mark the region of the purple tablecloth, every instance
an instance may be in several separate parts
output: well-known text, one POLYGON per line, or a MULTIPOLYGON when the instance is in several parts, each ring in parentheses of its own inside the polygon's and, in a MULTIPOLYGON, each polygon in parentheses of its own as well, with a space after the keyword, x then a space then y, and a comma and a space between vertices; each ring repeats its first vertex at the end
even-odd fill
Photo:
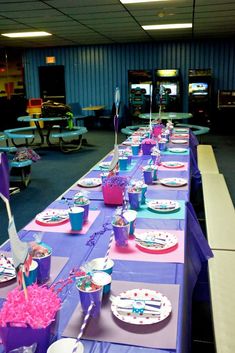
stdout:
MULTIPOLYGON (((177 341, 176 350, 144 348, 144 352, 152 353, 171 353, 169 352, 185 353, 189 352, 191 325, 191 305, 192 293, 203 261, 206 261, 212 254, 202 233, 198 222, 196 218, 191 205, 187 204, 186 219, 165 219, 145 218, 137 219, 137 228, 162 229, 172 229, 185 231, 185 247, 186 255, 184 264, 175 263, 131 261, 115 260, 115 264, 113 272, 113 279, 123 281, 168 284, 180 284, 180 289, 178 318, 177 341)), ((60 256, 69 257, 68 261, 59 275, 56 280, 66 278, 72 268, 77 267, 91 259, 104 256, 107 248, 112 230, 110 224, 104 230, 103 223, 109 223, 116 207, 106 207, 101 199, 92 196, 91 209, 98 209, 102 212, 85 235, 72 235, 56 233, 44 233, 43 237, 43 241, 52 247, 54 256, 60 256)), ((59 335, 62 334, 70 318, 79 302, 79 297, 78 292, 74 284, 61 293, 63 304, 60 315, 59 331, 59 335)), ((109 353, 130 353, 143 352, 143 347, 134 347, 122 344, 117 344, 84 340, 86 352, 100 353, 104 352, 109 353)), ((31 241, 35 232, 22 230, 18 233, 24 241, 31 241)), ((179 160, 189 162, 189 155, 175 157, 166 155, 163 160, 179 160)), ((61 208, 65 208, 68 206, 63 202, 59 201, 55 201, 48 207, 61 208)), ((141 161, 147 158, 142 157, 130 175, 138 174, 141 161)), ((165 192, 161 190, 158 194, 158 198, 167 198, 165 192)), ((10 247, 8 243, 2 247, 2 250, 10 251, 10 247)), ((175 199, 182 199, 182 194, 174 194, 175 199)), ((98 171, 93 171, 88 174, 89 177, 98 171)), ((187 191, 184 200, 188 201, 188 193, 187 191)), ((189 182, 189 173, 185 172, 189 182)), ((72 197, 70 190, 69 192, 70 197, 72 197)))

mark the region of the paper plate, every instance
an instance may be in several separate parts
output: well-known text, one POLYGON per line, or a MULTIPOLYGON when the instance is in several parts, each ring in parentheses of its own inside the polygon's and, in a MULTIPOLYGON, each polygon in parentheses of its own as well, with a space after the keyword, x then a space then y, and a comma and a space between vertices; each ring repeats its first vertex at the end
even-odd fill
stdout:
POLYGON ((180 168, 184 167, 184 163, 179 161, 164 161, 166 162, 162 162, 161 165, 166 168, 173 169, 180 168))
POLYGON ((181 178, 161 178, 163 179, 159 179, 160 184, 165 185, 163 186, 174 187, 180 187, 186 185, 187 185, 187 179, 181 178))
POLYGON ((84 179, 80 179, 77 184, 79 186, 87 188, 91 188, 95 187, 100 186, 102 182, 100 178, 82 178, 84 179))
POLYGON ((99 163, 99 167, 103 169, 109 169, 110 164, 111 166, 111 161, 109 162, 103 162, 99 163))
POLYGON ((189 129, 187 128, 174 128, 174 129, 173 133, 188 133, 189 131, 189 129))
POLYGON ((153 230, 154 231, 150 231, 143 233, 139 234, 135 234, 136 245, 140 250, 153 253, 163 253, 165 252, 174 250, 178 245, 178 240, 176 236, 174 234, 166 232, 162 232, 153 230))
POLYGON ((188 140, 178 139, 177 140, 171 139, 171 143, 178 144, 184 144, 188 143, 188 140))
POLYGON ((185 133, 174 133, 172 137, 172 138, 176 138, 180 137, 183 138, 188 138, 189 136, 189 134, 185 133))
POLYGON ((128 140, 124 141, 121 143, 124 145, 131 146, 132 145, 132 141, 128 140))
POLYGON ((7 257, 2 254, 1 253, 0 260, 0 283, 11 281, 11 280, 16 278, 16 272, 13 263, 13 259, 9 257, 7 257))
POLYGON ((55 226, 63 224, 69 221, 69 219, 68 210, 50 209, 47 210, 42 212, 37 215, 35 219, 36 223, 43 226, 55 226))
POLYGON ((166 213, 175 211, 179 209, 180 208, 180 204, 176 201, 172 200, 166 200, 163 199, 159 200, 152 200, 147 202, 147 207, 152 210, 156 212, 166 213))
POLYGON ((113 299, 111 306, 111 310, 114 316, 120 320, 126 323, 137 325, 148 325, 158 323, 166 319, 170 314, 172 310, 172 306, 170 300, 165 296, 161 293, 157 291, 146 289, 132 289, 121 293, 113 299), (154 312, 148 309, 152 307, 150 301, 155 305, 159 306, 159 309, 153 313, 154 312), (129 309, 123 308, 123 303, 127 303, 129 309))
POLYGON ((184 153, 188 151, 186 148, 168 148, 168 151, 174 153, 184 153))

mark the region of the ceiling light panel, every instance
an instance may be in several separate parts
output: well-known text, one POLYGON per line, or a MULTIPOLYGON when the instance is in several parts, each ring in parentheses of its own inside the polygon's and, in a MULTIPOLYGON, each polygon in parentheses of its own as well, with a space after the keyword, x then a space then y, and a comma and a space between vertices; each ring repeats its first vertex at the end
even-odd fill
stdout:
POLYGON ((192 23, 183 23, 179 24, 171 24, 153 25, 143 25, 142 27, 143 29, 148 31, 151 30, 162 30, 173 29, 192 28, 192 23))
POLYGON ((23 38, 36 37, 51 36, 51 33, 46 32, 42 31, 35 31, 33 32, 26 32, 10 33, 2 33, 1 35, 5 37, 14 38, 23 38))

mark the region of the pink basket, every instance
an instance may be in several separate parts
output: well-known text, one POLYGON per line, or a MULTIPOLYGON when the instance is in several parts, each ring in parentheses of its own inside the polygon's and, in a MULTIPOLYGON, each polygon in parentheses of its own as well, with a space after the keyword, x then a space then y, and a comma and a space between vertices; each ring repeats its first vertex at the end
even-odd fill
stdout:
POLYGON ((103 185, 102 188, 104 203, 107 205, 122 205, 123 203, 123 197, 124 189, 117 185, 109 186, 111 185, 103 185))

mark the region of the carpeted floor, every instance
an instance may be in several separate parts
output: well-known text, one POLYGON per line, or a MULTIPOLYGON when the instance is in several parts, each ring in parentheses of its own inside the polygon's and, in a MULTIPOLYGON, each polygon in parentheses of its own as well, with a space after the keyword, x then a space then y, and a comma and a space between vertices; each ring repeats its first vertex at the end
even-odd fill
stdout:
MULTIPOLYGON (((10 199, 10 203, 15 220, 17 230, 19 230, 29 222, 36 214, 44 209, 90 169, 93 165, 106 155, 113 148, 114 140, 114 133, 110 131, 93 130, 84 135, 88 143, 79 150, 80 151, 64 154, 57 149, 46 148, 34 149, 40 156, 41 160, 32 165, 31 182, 28 186, 19 193, 12 195, 10 199)), ((0 199, 0 244, 8 238, 7 229, 7 216, 3 202, 0 199)), ((118 139, 118 143, 125 139, 124 135, 120 134, 118 139)))

